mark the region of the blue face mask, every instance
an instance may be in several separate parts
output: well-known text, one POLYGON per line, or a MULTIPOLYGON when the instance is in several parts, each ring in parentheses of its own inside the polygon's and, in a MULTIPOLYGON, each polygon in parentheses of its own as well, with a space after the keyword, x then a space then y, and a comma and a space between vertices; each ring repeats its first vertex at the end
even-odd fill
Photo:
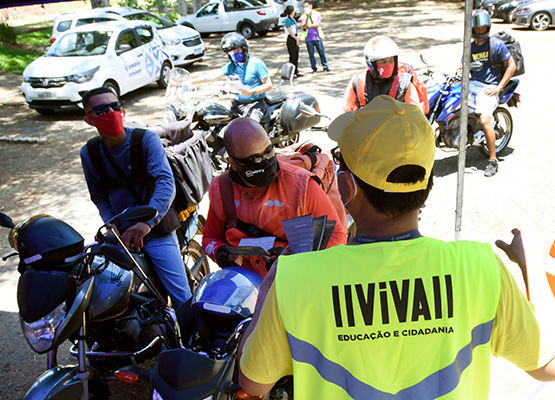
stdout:
POLYGON ((244 62, 245 56, 244 57, 244 53, 241 49, 240 51, 232 53, 230 56, 232 61, 235 63, 240 63, 244 62))

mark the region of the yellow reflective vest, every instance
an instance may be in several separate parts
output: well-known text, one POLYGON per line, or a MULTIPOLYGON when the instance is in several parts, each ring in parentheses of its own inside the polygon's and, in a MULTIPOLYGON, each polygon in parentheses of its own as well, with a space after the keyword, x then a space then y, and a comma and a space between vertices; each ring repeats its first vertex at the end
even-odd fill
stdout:
POLYGON ((500 295, 500 280, 497 260, 489 245, 475 242, 446 242, 422 237, 404 241, 338 246, 322 251, 280 258, 275 282, 278 304, 292 353, 295 382, 294 392, 297 399, 486 399, 489 391, 490 347, 491 331, 500 295))

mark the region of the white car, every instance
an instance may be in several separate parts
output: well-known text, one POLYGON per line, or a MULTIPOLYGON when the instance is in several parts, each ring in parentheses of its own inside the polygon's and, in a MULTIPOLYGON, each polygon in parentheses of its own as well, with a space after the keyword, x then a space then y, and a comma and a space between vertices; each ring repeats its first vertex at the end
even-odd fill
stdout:
POLYGON ((164 88, 168 85, 170 72, 173 66, 171 59, 155 27, 148 23, 136 21, 111 21, 85 25, 75 28, 59 37, 50 48, 45 56, 40 57, 27 66, 23 73, 23 82, 21 86, 27 105, 41 114, 48 114, 57 109, 79 108, 84 92, 101 86, 109 88, 118 96, 157 81, 159 87, 164 88))
POLYGON ((171 56, 174 65, 179 66, 201 61, 205 55, 206 47, 198 32, 188 27, 178 25, 165 18, 145 10, 129 7, 104 7, 84 11, 64 13, 54 19, 53 32, 52 37, 55 38, 60 34, 61 30, 66 31, 74 27, 88 23, 99 22, 109 20, 137 20, 149 22, 156 27, 166 46, 171 56))
POLYGON ((220 33, 236 31, 242 34, 246 39, 252 39, 256 33, 260 36, 265 36, 271 28, 275 27, 279 21, 275 11, 270 7, 257 0, 211 0, 195 13, 187 16, 176 22, 179 24, 188 26, 200 32, 203 37, 207 37, 212 33, 220 33))

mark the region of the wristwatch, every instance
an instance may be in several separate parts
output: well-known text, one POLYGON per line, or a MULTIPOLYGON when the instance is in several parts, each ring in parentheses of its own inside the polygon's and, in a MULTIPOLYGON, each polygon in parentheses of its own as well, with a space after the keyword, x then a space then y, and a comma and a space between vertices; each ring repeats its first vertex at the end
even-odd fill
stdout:
POLYGON ((251 91, 251 96, 256 94, 254 89, 249 90, 251 91))

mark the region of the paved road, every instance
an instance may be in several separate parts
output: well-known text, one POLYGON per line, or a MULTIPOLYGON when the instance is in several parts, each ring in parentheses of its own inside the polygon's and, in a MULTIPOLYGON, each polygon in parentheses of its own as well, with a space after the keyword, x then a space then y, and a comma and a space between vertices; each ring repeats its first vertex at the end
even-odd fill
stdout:
MULTIPOLYGON (((500 160, 500 171, 494 178, 485 179, 482 172, 487 161, 474 149, 467 156, 462 238, 491 242, 498 238, 509 239, 509 231, 516 226, 539 231, 544 249, 555 237, 555 222, 552 202, 554 161, 552 111, 547 96, 555 90, 551 72, 555 57, 551 49, 555 39, 555 31, 533 32, 501 24, 494 24, 493 31, 505 30, 518 37, 523 47, 527 71, 518 90, 523 94, 521 109, 511 109, 515 126, 515 133, 507 152, 500 160)), ((0 143, 0 210, 18 219, 40 213, 47 213, 65 219, 90 241, 100 221, 87 193, 80 169, 78 152, 83 143, 96 133, 82 122, 82 114, 76 111, 46 118, 17 104, 21 97, 6 94, 6 90, 16 90, 18 77, 0 74, 0 103, 9 103, 0 108, 0 136, 46 138, 43 144, 0 143)), ((396 1, 386 4, 377 2, 365 3, 364 9, 351 9, 352 2, 331 3, 322 9, 327 37, 325 47, 332 73, 311 75, 305 49, 301 48, 301 71, 306 75, 295 81, 294 91, 304 91, 317 96, 323 112, 333 118, 341 113, 341 97, 350 76, 364 65, 362 49, 366 40, 375 34, 389 34, 399 42, 403 60, 421 71, 420 53, 426 54, 434 69, 452 73, 458 66, 462 51, 462 28, 463 10, 454 5, 423 2, 396 1)), ((43 361, 29 350, 20 333, 16 315, 15 290, 18 276, 13 259, 0 267, 0 327, 0 372, 12 385, 0 389, 0 399, 20 398, 43 367, 43 361)), ((434 189, 422 214, 421 231, 426 235, 453 240, 456 185, 456 154, 437 151, 435 169, 437 176, 434 189)), ((492 358, 491 399, 527 399, 540 384, 506 362, 492 358)), ((152 86, 124 96, 129 120, 154 121, 162 114, 163 92, 152 86)), ((281 64, 287 61, 284 36, 279 32, 251 40, 251 51, 266 61, 273 75, 277 77, 281 64)), ((190 71, 195 75, 220 66, 227 58, 217 50, 221 36, 208 38, 209 54, 205 62, 191 67, 190 71)), ((321 132, 301 135, 329 148, 332 144, 321 132)), ((555 384, 548 384, 535 399, 555 399, 555 384)), ((10 252, 1 233, 0 256, 10 252)), ((516 277, 520 279, 517 269, 511 267, 516 277)))

